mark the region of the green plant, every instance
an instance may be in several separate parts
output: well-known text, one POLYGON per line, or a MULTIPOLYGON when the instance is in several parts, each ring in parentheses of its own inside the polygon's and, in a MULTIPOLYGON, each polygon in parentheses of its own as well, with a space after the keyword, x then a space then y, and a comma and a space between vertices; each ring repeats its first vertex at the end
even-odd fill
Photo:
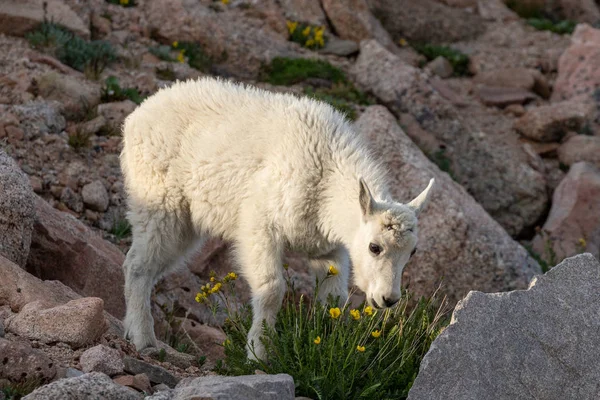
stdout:
POLYGON ((131 235, 131 226, 128 220, 123 218, 116 221, 115 221, 111 230, 110 229, 110 233, 114 235, 118 240, 122 239, 131 235))
POLYGON ((199 44, 194 42, 188 42, 185 41, 181 42, 173 42, 173 47, 180 51, 177 60, 180 62, 184 62, 186 57, 189 65, 193 68, 203 72, 209 72, 212 66, 212 59, 207 55, 199 44))
POLYGON ((165 362, 167 354, 165 349, 163 348, 161 348, 158 353, 157 360, 160 362, 165 362))
POLYGON ((326 42, 326 38, 324 34, 325 30, 323 26, 319 27, 288 20, 287 25, 289 35, 288 39, 305 47, 313 50, 323 48, 326 42))
POLYGON ((543 5, 539 4, 535 4, 535 2, 524 2, 521 0, 507 0, 506 3, 507 7, 514 11, 516 13, 522 18, 538 18, 542 16, 543 10, 543 5))
POLYGON ((6 400, 18 400, 34 391, 36 388, 40 387, 43 383, 40 379, 36 378, 32 378, 16 383, 12 383, 12 382, 0 387, 0 394, 4 394, 4 397, 0 396, 0 398, 6 398, 6 400))
POLYGON ((442 148, 437 151, 431 155, 428 154, 428 156, 438 167, 442 171, 448 173, 452 179, 456 180, 453 172, 451 166, 451 161, 446 154, 446 150, 442 148))
POLYGON ((29 33, 26 37, 34 48, 44 49, 62 62, 77 70, 85 73, 88 78, 93 79, 98 79, 103 70, 112 62, 116 60, 116 54, 112 46, 108 42, 96 40, 89 42, 75 35, 62 26, 49 22, 45 22, 40 25, 36 31, 29 33))
POLYGON ((90 142, 91 134, 87 132, 78 126, 73 133, 68 134, 68 143, 72 148, 76 150, 80 150, 84 148, 88 148, 90 146, 90 142))
POLYGON ((428 44, 414 44, 413 46, 415 50, 426 57, 429 62, 440 56, 444 57, 449 61, 453 68, 455 76, 464 76, 469 75, 468 65, 469 67, 469 57, 460 51, 447 46, 428 44))
POLYGON ((354 310, 347 304, 342 307, 330 307, 318 302, 310 302, 304 297, 295 302, 294 288, 288 276, 288 289, 274 328, 264 327, 263 340, 268 356, 268 361, 252 361, 247 358, 246 340, 252 317, 249 305, 235 306, 235 279, 229 274, 223 279, 210 279, 214 283, 203 286, 196 299, 211 308, 215 313, 221 310, 218 304, 225 304, 226 321, 224 327, 227 337, 224 347, 226 357, 224 362, 216 362, 216 372, 229 375, 239 375, 252 374, 258 369, 270 374, 285 373, 292 375, 296 384, 296 395, 320 399, 405 399, 418 371, 420 363, 432 342, 442 330, 446 321, 444 307, 435 294, 430 300, 420 299, 411 310, 409 304, 414 304, 407 293, 393 309, 378 311, 363 305, 354 310))
POLYGON ((133 7, 135 7, 137 4, 135 0, 106 0, 106 2, 112 4, 119 5, 126 8, 133 7))
POLYGON ((538 263, 540 266, 543 273, 546 273, 551 267, 538 253, 534 251, 532 246, 529 244, 524 244, 525 249, 527 250, 531 257, 535 259, 538 263))
POLYGON ((350 83, 338 83, 329 88, 315 88, 311 86, 305 87, 304 94, 312 98, 328 103, 342 113, 346 115, 348 119, 354 121, 356 118, 355 104, 366 105, 373 104, 373 101, 365 94, 357 89, 350 83))
POLYGON ((203 355, 196 358, 196 363, 198 368, 200 368, 204 366, 206 362, 207 358, 207 357, 203 355))
POLYGON ((111 76, 106 79, 104 84, 102 88, 101 98, 103 102, 109 102, 120 101, 128 99, 132 101, 137 104, 141 104, 144 99, 135 88, 121 88, 119 84, 118 78, 111 76))
POLYGON ((172 48, 170 46, 164 45, 159 45, 161 46, 151 47, 149 48, 149 52, 154 55, 161 60, 171 62, 175 61, 175 60, 171 55, 172 48))
POLYGON ((571 34, 574 30, 577 24, 573 21, 565 20, 554 22, 553 20, 546 18, 530 18, 526 20, 528 24, 538 30, 545 30, 553 32, 559 34, 571 34))
POLYGON ((167 81, 175 81, 176 79, 176 75, 172 68, 170 66, 166 66, 165 68, 156 67, 155 70, 156 77, 159 79, 167 81))
POLYGON ((310 78, 317 78, 327 80, 333 83, 346 83, 347 81, 344 72, 325 61, 312 59, 276 57, 270 63, 262 68, 261 79, 266 82, 276 85, 290 85, 301 82, 310 78))

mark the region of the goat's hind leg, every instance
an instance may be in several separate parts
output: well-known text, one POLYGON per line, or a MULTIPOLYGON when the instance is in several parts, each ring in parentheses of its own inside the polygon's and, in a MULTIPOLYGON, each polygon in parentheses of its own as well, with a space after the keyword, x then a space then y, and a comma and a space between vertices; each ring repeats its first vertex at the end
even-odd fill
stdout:
POLYGON ((148 347, 156 347, 157 343, 154 331, 154 324, 151 312, 151 293, 156 282, 165 274, 185 258, 195 243, 194 236, 190 231, 189 227, 176 216, 163 211, 148 212, 144 211, 140 213, 131 213, 130 218, 133 230, 133 243, 128 253, 123 267, 125 276, 125 297, 127 310, 124 322, 125 336, 133 342, 138 350, 148 347))

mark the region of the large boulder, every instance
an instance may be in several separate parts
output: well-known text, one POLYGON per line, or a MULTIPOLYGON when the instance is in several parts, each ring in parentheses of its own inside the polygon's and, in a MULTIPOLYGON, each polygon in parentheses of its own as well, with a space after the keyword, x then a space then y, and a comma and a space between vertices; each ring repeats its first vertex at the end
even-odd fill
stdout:
POLYGON ((584 162, 579 162, 574 164, 554 192, 550 213, 540 232, 535 237, 532 244, 534 249, 544 260, 552 265, 567 257, 586 251, 600 258, 600 169, 584 162))
POLYGON ((600 68, 596 67, 600 64, 600 29, 595 29, 586 24, 580 24, 576 28, 571 38, 571 45, 562 54, 559 61, 558 70, 558 75, 554 87, 552 98, 553 102, 572 98, 578 95, 591 95, 595 93, 600 85, 600 68))
POLYGON ((428 156, 448 164, 452 176, 512 235, 518 235, 524 228, 534 225, 546 210, 547 196, 544 176, 531 165, 528 156, 517 139, 517 134, 491 134, 485 132, 486 126, 476 127, 473 120, 465 120, 450 103, 433 87, 439 85, 418 69, 403 63, 394 55, 373 40, 361 42, 361 51, 352 73, 358 85, 374 94, 398 116, 409 113, 420 124, 421 128, 434 136, 445 147, 428 156))
POLYGON ((0 254, 24 268, 28 256, 35 216, 34 201, 34 194, 28 179, 13 159, 0 148, 0 254))
POLYGON ((86 25, 79 17, 64 1, 56 0, 3 0, 0 4, 0 32, 12 36, 23 36, 27 33, 33 30, 42 23, 47 20, 64 26, 75 33, 86 38, 90 38, 90 33, 89 29, 86 25))
POLYGON ((64 342, 75 348, 79 348, 90 344, 100 337, 108 328, 103 314, 103 301, 98 298, 80 298, 69 302, 63 305, 49 308, 40 300, 26 305, 21 312, 6 319, 6 330, 31 340, 36 340, 46 343, 64 342))
POLYGON ((556 1, 547 1, 547 5, 551 12, 558 14, 564 19, 583 23, 596 24, 600 22, 600 9, 595 1, 596 0, 560 0, 556 1))
POLYGON ((120 318, 124 317, 125 305, 123 290, 124 282, 122 267, 124 260, 124 254, 116 247, 105 240, 75 218, 52 207, 41 198, 36 197, 35 204, 37 213, 34 229, 30 254, 27 264, 27 271, 44 280, 58 280, 70 287, 82 296, 93 297, 98 297, 104 300, 105 309, 115 317, 120 318))
POLYGON ((388 33, 370 11, 366 0, 322 0, 322 6, 335 30, 336 34, 341 38, 351 40, 358 42, 368 39, 375 39, 390 51, 396 51, 396 47, 388 33))
POLYGON ((598 332, 600 324, 600 264, 590 253, 567 259, 544 275, 533 281, 529 290, 490 294, 471 292, 456 306, 451 323, 435 341, 421 363, 420 371, 409 393, 408 400, 474 399, 483 400, 504 400, 539 399, 552 400, 575 399, 596 399, 600 397, 600 366, 598 332))
POLYGON ((391 192, 396 200, 406 202, 415 197, 427 184, 431 177, 436 179, 432 197, 427 209, 420 218, 418 251, 406 267, 403 281, 418 296, 429 296, 442 283, 441 290, 453 304, 472 289, 491 292, 525 288, 534 274, 540 272, 540 268, 523 247, 511 239, 508 235, 463 188, 442 172, 422 153, 404 133, 391 113, 383 106, 373 106, 368 108, 356 123, 358 130, 367 137, 376 155, 385 163, 391 180, 391 192))
POLYGON ((170 399, 175 400, 192 399, 236 399, 257 400, 294 400, 295 388, 293 378, 286 374, 269 375, 265 374, 258 375, 238 376, 234 377, 220 376, 208 376, 183 379, 171 393, 167 394, 160 393, 154 396, 149 397, 148 399, 170 399))
POLYGON ((256 78, 263 64, 268 62, 276 56, 298 56, 300 50, 297 45, 287 40, 287 36, 277 32, 270 28, 267 21, 256 18, 247 17, 241 10, 229 10, 225 12, 218 12, 199 2, 192 2, 180 0, 150 0, 143 3, 144 12, 152 30, 158 39, 169 44, 175 41, 191 41, 200 43, 204 51, 218 67, 220 73, 242 78, 256 78))
POLYGON ((9 341, 0 337, 0 354, 2 358, 2 362, 0 362, 0 380, 5 379, 15 382, 20 382, 24 380, 38 380, 41 382, 48 381, 54 378, 56 374, 56 367, 50 358, 40 350, 32 348, 28 341, 9 341))
POLYGON ((35 88, 40 96, 48 100, 54 100, 59 102, 63 105, 65 117, 72 119, 83 119, 89 111, 93 109, 100 103, 101 95, 99 86, 85 81, 81 81, 74 77, 61 74, 54 72, 50 72, 40 76, 35 79, 35 88))
POLYGON ((41 387, 21 399, 26 400, 36 400, 59 399, 79 400, 98 399, 125 400, 139 400, 145 398, 142 394, 113 382, 107 375, 98 372, 94 372, 72 378, 62 379, 41 387))
POLYGON ((369 4, 374 14, 381 22, 384 27, 390 34, 395 42, 404 39, 419 43, 445 43, 472 38, 484 32, 485 28, 483 21, 479 16, 457 8, 453 8, 432 0, 369 0, 369 4))

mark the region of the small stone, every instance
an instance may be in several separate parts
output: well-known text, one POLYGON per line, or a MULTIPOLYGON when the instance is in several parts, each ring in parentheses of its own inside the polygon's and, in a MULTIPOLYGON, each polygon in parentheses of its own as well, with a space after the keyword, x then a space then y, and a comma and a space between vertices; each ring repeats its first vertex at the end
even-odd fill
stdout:
POLYGON ((97 212, 86 209, 84 214, 87 220, 91 222, 97 222, 99 218, 99 214, 97 212))
POLYGON ((126 400, 141 400, 143 396, 129 388, 116 384, 107 375, 97 372, 93 372, 77 377, 66 379, 62 379, 41 387, 24 397, 23 400, 74 399, 72 400, 97 399, 126 400))
POLYGON ((568 166, 580 161, 584 161, 600 168, 600 137, 598 136, 574 135, 561 145, 558 150, 558 156, 560 161, 564 164, 568 166))
POLYGON ((358 44, 355 41, 339 39, 331 36, 326 43, 324 48, 320 49, 319 52, 323 54, 329 54, 336 55, 342 57, 347 57, 358 52, 359 48, 358 44))
POLYGON ((138 374, 134 376, 130 375, 125 375, 114 378, 113 381, 123 386, 127 386, 135 389, 141 392, 150 393, 152 392, 152 387, 149 378, 144 374, 138 374))
POLYGON ((85 351, 80 357, 80 364, 84 372, 101 372, 107 375, 111 376, 119 374, 123 372, 124 366, 121 355, 118 350, 102 345, 97 345, 85 351))
POLYGON ((7 331, 29 339, 35 339, 45 343, 63 342, 77 348, 91 343, 106 331, 107 327, 103 312, 103 299, 89 297, 73 300, 61 306, 47 308, 42 301, 37 301, 27 304, 20 313, 10 317, 5 322, 7 331))
POLYGON ((8 142, 11 144, 15 144, 24 140, 25 136, 24 132, 21 128, 14 126, 5 126, 4 128, 8 138, 8 142))
POLYGON ((101 180, 97 180, 84 186, 81 193, 82 193, 83 202, 85 206, 95 211, 103 212, 107 210, 110 201, 107 190, 101 180))
POLYGON ((155 393, 157 392, 170 390, 170 389, 167 385, 163 384, 156 384, 158 385, 154 385, 152 388, 155 393))
POLYGON ((84 204, 80 195, 75 192, 69 187, 64 187, 61 192, 60 201, 66 205, 70 210, 80 213, 84 211, 84 204))
POLYGON ((180 382, 175 390, 175 398, 198 398, 233 399, 260 400, 294 400, 295 388, 293 378, 286 374, 281 374, 273 375, 266 374, 262 375, 250 375, 233 377, 216 375, 193 378, 186 378, 180 382))
POLYGON ((63 186, 57 185, 54 185, 50 186, 50 192, 55 199, 60 199, 63 190, 63 186))
POLYGON ((439 56, 426 65, 426 69, 428 69, 434 74, 442 78, 447 78, 451 77, 454 73, 453 68, 449 61, 445 57, 439 56))
POLYGON ((30 176, 29 179, 31 185, 34 192, 40 194, 43 190, 43 183, 41 178, 36 176, 30 176))
POLYGON ((179 379, 163 368, 159 366, 153 365, 141 360, 140 360, 127 356, 123 359, 125 366, 125 371, 135 375, 140 374, 144 374, 154 383, 163 383, 173 388, 178 383, 179 379))
POLYGON ((546 142, 559 141, 568 131, 572 130, 577 131, 581 129, 591 111, 589 106, 583 103, 572 101, 566 101, 537 107, 529 110, 520 118, 515 123, 515 129, 524 136, 531 139, 542 142, 546 142))
POLYGON ((505 112, 513 115, 517 117, 519 117, 525 114, 526 110, 525 109, 522 105, 518 104, 512 104, 507 106, 504 110, 505 112))
POLYGON ((527 90, 519 88, 502 87, 481 86, 477 92, 478 96, 485 105, 491 106, 504 107, 513 104, 523 104, 536 98, 536 95, 527 90))

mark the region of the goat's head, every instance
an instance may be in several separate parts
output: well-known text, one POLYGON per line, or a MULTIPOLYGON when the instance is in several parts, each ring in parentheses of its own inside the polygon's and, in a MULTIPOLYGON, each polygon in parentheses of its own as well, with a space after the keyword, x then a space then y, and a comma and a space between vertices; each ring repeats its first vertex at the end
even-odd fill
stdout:
POLYGON ((424 208, 428 200, 435 180, 431 179, 426 189, 413 200, 407 204, 387 202, 378 202, 373 198, 369 189, 363 179, 359 180, 360 190, 359 199, 362 216, 350 253, 353 265, 355 284, 365 292, 367 301, 370 305, 379 308, 392 307, 401 297, 401 278, 404 267, 416 250, 418 230, 417 223, 417 217, 424 208))

